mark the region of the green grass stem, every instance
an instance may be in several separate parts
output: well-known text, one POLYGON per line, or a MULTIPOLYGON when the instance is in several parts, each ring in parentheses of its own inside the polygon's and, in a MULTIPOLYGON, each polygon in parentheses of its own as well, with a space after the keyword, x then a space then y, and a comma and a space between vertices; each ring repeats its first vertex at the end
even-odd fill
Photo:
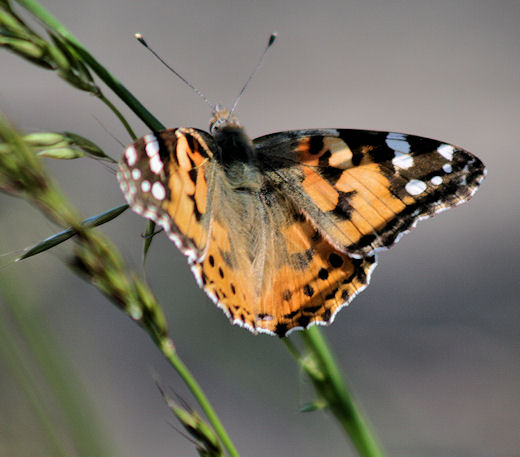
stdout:
POLYGON ((16 2, 22 6, 32 14, 48 28, 52 31, 62 36, 67 42, 71 44, 83 60, 98 76, 151 130, 162 130, 166 127, 152 114, 128 91, 124 85, 120 82, 103 66, 99 63, 71 32, 66 28, 51 14, 37 2, 33 0, 16 0, 16 2))
MULTIPOLYGON (((384 453, 377 441, 368 423, 361 412, 347 386, 341 374, 335 359, 320 329, 315 325, 301 333, 301 338, 310 354, 315 365, 306 370, 318 394, 326 400, 329 409, 341 425, 358 453, 362 457, 384 457, 384 453)), ((289 348, 292 355, 296 354, 294 348, 289 348)))

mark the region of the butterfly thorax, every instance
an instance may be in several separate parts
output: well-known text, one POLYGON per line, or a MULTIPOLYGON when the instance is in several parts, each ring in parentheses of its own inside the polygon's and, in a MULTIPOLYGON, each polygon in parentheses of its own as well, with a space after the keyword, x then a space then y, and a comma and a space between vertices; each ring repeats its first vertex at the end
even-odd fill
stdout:
POLYGON ((252 192, 257 192, 262 186, 264 179, 260 164, 257 159, 256 149, 252 141, 240 125, 235 117, 223 118, 217 116, 217 120, 212 120, 210 128, 216 143, 217 149, 216 160, 223 166, 230 185, 234 189, 252 192))

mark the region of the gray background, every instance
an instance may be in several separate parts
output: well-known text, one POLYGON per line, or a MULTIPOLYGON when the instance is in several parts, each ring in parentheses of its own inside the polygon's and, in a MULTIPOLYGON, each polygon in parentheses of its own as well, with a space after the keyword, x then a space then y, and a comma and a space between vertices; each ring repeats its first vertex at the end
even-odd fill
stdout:
MULTIPOLYGON (((140 31, 164 58, 215 102, 230 104, 250 72, 270 32, 277 30, 280 38, 242 100, 237 113, 251 137, 286 129, 313 127, 343 127, 402 131, 449 141, 473 152, 485 162, 490 173, 472 202, 421 224, 392 250, 381 255, 370 286, 325 330, 348 380, 390 456, 520 456, 519 419, 519 224, 520 6, 519 1, 284 1, 190 0, 137 2, 118 0, 65 1, 47 0, 44 4, 166 125, 206 128, 210 114, 207 106, 156 62, 131 36, 140 31)), ((333 420, 323 413, 298 414, 298 407, 312 398, 310 389, 278 338, 254 335, 231 325, 196 285, 181 253, 162 235, 155 239, 146 269, 149 283, 166 309, 177 350, 200 381, 244 457, 289 456, 325 457, 345 455, 345 440, 333 420)), ((120 456, 196 456, 191 444, 171 428, 172 419, 153 384, 152 373, 194 404, 172 369, 163 360, 145 334, 95 291, 63 267, 66 251, 56 251, 0 271, 4 277, 21 285, 43 324, 48 326, 80 377, 120 456)), ((122 149, 105 129, 127 144, 130 140, 112 114, 94 99, 69 87, 57 77, 2 51, 0 55, 0 110, 25 131, 69 130, 91 138, 117 159, 122 149)), ((47 161, 63 188, 86 217, 124 202, 113 173, 98 162, 85 160, 62 163, 47 161)), ((14 456, 45 455, 38 432, 26 433, 35 419, 12 377, 0 365, 0 454, 14 456)), ((0 195, 0 232, 2 252, 24 248, 57 230, 26 203, 0 195)), ((139 269, 143 220, 130 211, 102 229, 118 243, 131 267, 139 269)), ((139 135, 148 129, 119 103, 139 135)))

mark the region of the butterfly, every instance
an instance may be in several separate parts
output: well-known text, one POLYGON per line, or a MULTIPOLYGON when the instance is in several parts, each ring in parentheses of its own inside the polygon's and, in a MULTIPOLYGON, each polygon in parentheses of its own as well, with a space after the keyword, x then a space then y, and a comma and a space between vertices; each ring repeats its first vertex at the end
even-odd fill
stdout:
POLYGON ((214 109, 209 131, 181 127, 148 134, 125 149, 119 165, 118 178, 124 196, 134 211, 158 224, 185 255, 198 283, 233 322, 252 331, 284 336, 293 330, 332 322, 338 311, 367 286, 376 264, 376 252, 393 245, 420 220, 469 200, 485 175, 485 166, 476 156, 456 146, 427 138, 399 133, 346 129, 308 129, 274 133, 251 140, 235 116, 220 106, 214 109))

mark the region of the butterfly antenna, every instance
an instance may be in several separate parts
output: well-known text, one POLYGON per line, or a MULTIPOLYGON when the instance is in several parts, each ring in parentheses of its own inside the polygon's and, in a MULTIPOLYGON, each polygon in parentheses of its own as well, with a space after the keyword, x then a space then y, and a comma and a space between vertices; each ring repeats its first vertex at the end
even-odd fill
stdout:
POLYGON ((267 45, 265 49, 252 72, 244 85, 241 90, 234 102, 231 110, 229 116, 230 118, 238 104, 239 101, 245 90, 250 82, 261 66, 267 52, 274 43, 278 34, 275 32, 270 35, 267 45))
POLYGON ((135 38, 147 49, 166 67, 203 99, 205 103, 209 105, 214 111, 217 106, 210 102, 207 98, 200 90, 195 87, 186 79, 175 70, 158 55, 147 43, 144 39, 142 35, 136 32, 135 38))

